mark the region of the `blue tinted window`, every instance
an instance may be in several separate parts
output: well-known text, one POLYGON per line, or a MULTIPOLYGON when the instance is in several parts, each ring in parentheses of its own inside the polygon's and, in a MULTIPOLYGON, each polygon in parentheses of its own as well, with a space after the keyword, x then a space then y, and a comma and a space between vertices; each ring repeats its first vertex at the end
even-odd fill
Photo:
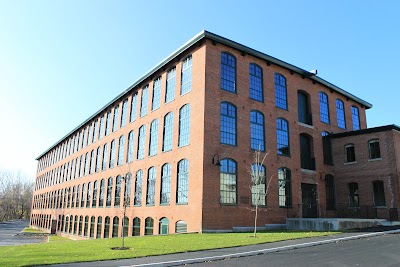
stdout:
POLYGON ((183 95, 191 91, 192 83, 192 58, 191 56, 187 58, 182 62, 181 85, 181 95, 183 95))
POLYGON ((231 104, 226 102, 222 102, 221 104, 220 123, 220 141, 222 144, 226 144, 235 146, 236 144, 236 108, 235 106, 231 104))
POLYGON ((320 111, 320 118, 321 122, 328 123, 330 123, 329 112, 328 96, 324 93, 323 92, 319 92, 320 111))
POLYGON ((249 65, 250 83, 250 98, 258 101, 263 102, 263 83, 262 68, 255 64, 251 64, 249 65))
POLYGON ((346 128, 345 115, 344 104, 342 100, 337 99, 336 102, 337 119, 338 127, 344 129, 346 128))
POLYGON ((225 52, 221 53, 221 89, 235 93, 236 93, 236 85, 235 87, 236 79, 236 58, 232 55, 225 52))
POLYGON ((142 125, 139 129, 138 140, 138 144, 137 159, 142 159, 144 158, 145 140, 145 133, 146 135, 145 125, 142 125))
POLYGON ((123 164, 124 156, 124 136, 122 135, 119 139, 118 156, 117 161, 117 165, 119 166, 123 164))
POLYGON ((164 122, 163 141, 163 146, 162 150, 164 151, 168 151, 172 150, 173 131, 173 114, 174 113, 170 112, 164 117, 164 122))
POLYGON ((128 136, 128 145, 127 158, 127 162, 129 163, 133 161, 134 155, 134 131, 131 131, 128 136))
POLYGON ((188 203, 188 172, 189 164, 188 160, 184 159, 178 162, 178 169, 177 190, 177 203, 188 203))
POLYGON ((122 104, 122 108, 121 121, 121 128, 125 126, 126 125, 127 117, 128 101, 128 99, 125 99, 122 104))
POLYGON ((160 203, 163 204, 169 204, 170 202, 170 191, 171 171, 171 165, 167 163, 163 165, 162 170, 161 184, 160 203))
POLYGON ((252 200, 252 204, 255 205, 260 205, 265 206, 266 204, 266 170, 265 166, 264 166, 260 164, 252 164, 251 173, 252 182, 251 186, 252 200))
POLYGON ((176 68, 172 68, 167 74, 166 94, 165 97, 165 103, 172 102, 170 101, 174 100, 175 92, 176 74, 176 68))
POLYGON ((147 187, 146 201, 146 205, 154 205, 155 203, 154 199, 155 195, 155 189, 156 175, 156 171, 155 167, 150 167, 149 171, 148 169, 147 187))
POLYGON ((153 120, 150 126, 150 134, 149 151, 149 156, 152 156, 157 154, 158 144, 158 119, 154 119, 156 120, 153 120))
POLYGON ((279 74, 275 74, 274 78, 275 84, 275 92, 276 102, 276 106, 283 109, 288 109, 287 106, 287 96, 286 79, 283 75, 279 74))
POLYGON ((132 122, 136 120, 137 114, 137 93, 134 93, 132 96, 131 108, 130 115, 130 122, 132 122))
POLYGON ((264 118, 263 114, 257 111, 251 111, 250 114, 250 122, 251 142, 251 149, 256 150, 264 151, 265 150, 264 131, 264 118))
POLYGON ((352 118, 353 130, 358 130, 360 129, 360 125, 359 112, 358 108, 354 106, 352 106, 351 109, 352 114, 352 118))
POLYGON ((279 155, 283 155, 288 156, 290 155, 289 133, 288 123, 285 119, 279 118, 276 120, 277 140, 277 150, 279 155))
POLYGON ((161 78, 157 78, 159 79, 154 80, 153 87, 153 93, 152 106, 152 110, 155 110, 159 108, 160 107, 160 103, 161 85, 161 78))
POLYGON ((147 115, 148 103, 148 86, 146 86, 142 88, 141 102, 140 113, 140 117, 147 115))
POLYGON ((180 109, 179 114, 179 133, 178 146, 182 146, 189 145, 190 139, 190 106, 191 105, 187 104, 180 109))
POLYGON ((236 162, 230 159, 224 159, 219 163, 221 163, 220 170, 220 203, 223 204, 236 204, 237 202, 237 179, 236 162))

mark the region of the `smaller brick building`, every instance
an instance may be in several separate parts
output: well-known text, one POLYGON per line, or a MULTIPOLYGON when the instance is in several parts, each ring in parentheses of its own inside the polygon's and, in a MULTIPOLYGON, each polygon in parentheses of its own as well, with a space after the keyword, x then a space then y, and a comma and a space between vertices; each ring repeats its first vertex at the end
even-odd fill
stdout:
POLYGON ((341 133, 331 135, 334 165, 337 217, 382 218, 393 220, 398 220, 398 215, 397 211, 400 205, 399 192, 400 148, 400 127, 393 125, 384 126, 341 133))

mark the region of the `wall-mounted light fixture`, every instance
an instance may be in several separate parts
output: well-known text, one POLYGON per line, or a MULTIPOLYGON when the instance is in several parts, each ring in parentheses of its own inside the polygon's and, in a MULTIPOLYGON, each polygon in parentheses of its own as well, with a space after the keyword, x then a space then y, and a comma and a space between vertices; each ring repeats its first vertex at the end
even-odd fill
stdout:
POLYGON ((219 161, 219 156, 218 154, 214 154, 213 158, 212 159, 212 164, 216 166, 221 166, 220 159, 219 161))
POLYGON ((324 172, 320 172, 320 179, 323 181, 325 181, 326 177, 326 173, 324 172))

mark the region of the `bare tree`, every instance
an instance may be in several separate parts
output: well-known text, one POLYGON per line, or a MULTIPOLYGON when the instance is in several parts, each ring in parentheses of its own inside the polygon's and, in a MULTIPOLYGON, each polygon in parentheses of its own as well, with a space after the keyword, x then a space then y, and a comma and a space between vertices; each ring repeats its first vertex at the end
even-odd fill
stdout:
POLYGON ((251 183, 250 188, 252 195, 252 205, 255 207, 250 210, 255 212, 254 221, 254 231, 253 236, 256 237, 257 231, 257 224, 259 208, 260 205, 265 205, 266 198, 271 180, 272 180, 273 176, 268 179, 266 177, 264 162, 269 153, 269 151, 262 156, 260 150, 254 151, 254 163, 250 167, 251 183))

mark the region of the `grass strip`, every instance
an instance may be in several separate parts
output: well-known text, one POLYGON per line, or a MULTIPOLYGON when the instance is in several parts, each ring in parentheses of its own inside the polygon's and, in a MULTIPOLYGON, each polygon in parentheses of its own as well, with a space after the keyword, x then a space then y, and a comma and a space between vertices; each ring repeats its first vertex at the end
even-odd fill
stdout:
POLYGON ((52 264, 119 259, 141 257, 184 252, 202 250, 240 246, 280 241, 286 240, 322 236, 334 234, 338 232, 312 232, 290 231, 268 232, 258 233, 257 238, 252 237, 252 233, 224 233, 190 234, 166 235, 139 237, 131 237, 125 238, 125 246, 130 247, 130 250, 112 250, 111 248, 121 246, 121 238, 92 239, 88 240, 76 241, 56 236, 50 236, 50 242, 46 243, 34 244, 15 246, 6 246, 0 247, 0 266, 28 266, 52 264))

